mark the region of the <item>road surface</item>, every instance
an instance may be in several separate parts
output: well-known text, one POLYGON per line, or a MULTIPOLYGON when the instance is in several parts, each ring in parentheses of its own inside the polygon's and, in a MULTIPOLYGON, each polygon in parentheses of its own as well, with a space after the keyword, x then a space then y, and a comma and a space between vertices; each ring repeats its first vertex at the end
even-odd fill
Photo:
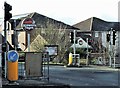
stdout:
POLYGON ((71 67, 67 68, 69 67, 66 68, 62 66, 50 66, 50 72, 49 77, 50 75, 50 81, 62 83, 67 84, 73 86, 118 86, 119 79, 119 75, 117 70, 113 71, 114 70, 101 70, 92 68, 88 69, 90 68, 86 69, 82 68, 71 67))
MULTIPOLYGON (((118 69, 112 70, 114 69, 109 69, 109 70, 106 68, 103 69, 103 67, 99 68, 100 67, 95 68, 95 67, 92 68, 88 67, 68 67, 60 66, 50 65, 49 68, 49 78, 50 82, 56 83, 60 83, 65 84, 72 86, 119 86, 120 82, 119 79, 120 81, 120 72, 118 72, 118 69)), ((47 71, 45 71, 46 73, 47 75, 47 71)), ((46 67, 47 69, 47 66, 46 67)))

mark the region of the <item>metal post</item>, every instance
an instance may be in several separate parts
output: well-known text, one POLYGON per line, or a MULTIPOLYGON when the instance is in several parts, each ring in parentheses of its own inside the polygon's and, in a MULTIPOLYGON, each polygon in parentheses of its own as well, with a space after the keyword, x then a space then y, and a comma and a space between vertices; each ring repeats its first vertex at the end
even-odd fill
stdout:
POLYGON ((15 36, 15 41, 14 40, 15 44, 14 47, 16 51, 17 49, 16 45, 17 47, 17 41, 16 40, 18 40, 16 30, 16 21, 17 20, 13 19, 14 27, 13 26, 14 30, 13 28, 15 36))
MULTIPOLYGON (((109 49, 109 65, 111 68, 112 64, 112 57, 111 59, 112 51, 112 39, 111 41, 112 37, 112 36, 110 36, 109 49)), ((111 35, 112 35, 112 29, 111 27, 110 34, 111 35)))
POLYGON ((86 62, 86 66, 88 66, 88 38, 86 38, 87 44, 87 53, 86 62))
POLYGON ((28 52, 30 52, 30 33, 27 34, 28 42, 28 52))
POLYGON ((74 56, 73 54, 74 58, 73 56, 74 60, 74 64, 76 65, 76 57, 75 59, 76 49, 75 43, 76 37, 76 30, 74 30, 74 46, 73 51, 74 49, 74 56))
POLYGON ((49 53, 47 51, 47 58, 48 70, 48 84, 49 82, 49 62, 50 56, 49 58, 49 53))
POLYGON ((74 29, 74 56, 76 53, 76 48, 75 44, 76 36, 76 31, 74 29))
POLYGON ((114 59, 114 69, 115 67, 115 61, 116 63, 115 56, 116 52, 115 48, 115 44, 114 46, 114 55, 113 53, 114 59))
POLYGON ((6 61, 4 62, 5 66, 4 69, 5 67, 5 77, 6 79, 7 67, 7 63, 6 65, 7 60, 6 62, 7 56, 6 57, 7 51, 7 39, 6 26, 6 22, 4 18, 4 45, 6 49, 4 53, 4 58, 2 58, 6 61))
POLYGON ((78 66, 80 66, 80 54, 78 54, 78 66))
MULTIPOLYGON (((111 58, 110 53, 110 41, 107 42, 106 40, 106 42, 107 52, 106 50, 107 55, 109 58, 109 64, 107 65, 111 66, 110 63, 110 59, 111 61, 110 56, 111 58)), ((108 33, 109 33, 109 32, 108 31, 108 33)), ((106 35, 107 37, 107 34, 106 35)), ((111 36, 111 35, 110 34, 110 36, 111 36)))
POLYGON ((111 49, 111 45, 109 45, 110 50, 109 48, 110 52, 109 50, 109 64, 110 68, 112 64, 111 61, 112 63, 111 58, 111 53, 112 53, 111 49))

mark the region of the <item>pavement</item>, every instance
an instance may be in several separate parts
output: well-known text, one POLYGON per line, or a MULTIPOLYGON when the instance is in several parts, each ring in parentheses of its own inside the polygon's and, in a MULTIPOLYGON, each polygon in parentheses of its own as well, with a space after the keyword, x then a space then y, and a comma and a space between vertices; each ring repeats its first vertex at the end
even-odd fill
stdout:
POLYGON ((23 80, 25 79, 21 80, 22 79, 15 81, 17 82, 13 82, 11 83, 7 80, 3 78, 2 81, 2 88, 12 88, 10 87, 15 88, 24 88, 22 87, 29 88, 47 88, 48 87, 53 88, 57 88, 55 87, 60 88, 70 88, 70 86, 59 83, 53 83, 46 80, 44 80, 36 79, 38 80, 34 79, 27 79, 23 80))

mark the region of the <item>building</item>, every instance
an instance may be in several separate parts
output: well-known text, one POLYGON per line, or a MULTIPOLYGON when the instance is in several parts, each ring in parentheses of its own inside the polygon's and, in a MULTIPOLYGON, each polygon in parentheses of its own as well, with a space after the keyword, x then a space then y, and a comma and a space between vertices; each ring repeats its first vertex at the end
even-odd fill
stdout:
MULTIPOLYGON (((88 34, 92 36, 91 37, 93 41, 91 46, 95 47, 96 43, 97 45, 96 49, 100 51, 96 52, 96 51, 93 53, 98 53, 98 57, 103 56, 101 57, 106 58, 108 57, 109 59, 110 52, 113 52, 114 55, 114 52, 116 57, 119 53, 119 44, 118 46, 119 39, 118 37, 119 33, 120 25, 119 27, 119 22, 111 22, 105 21, 95 17, 91 17, 93 18, 90 18, 81 22, 78 23, 74 25, 73 26, 82 30, 79 31, 82 33, 84 33, 84 35, 88 34), (116 36, 115 45, 113 45, 113 30, 117 31, 116 32, 116 36), (107 40, 107 34, 108 34, 112 35, 110 36, 110 40, 108 43, 107 40)), ((111 54, 112 55, 111 58, 113 58, 115 57, 111 54)), ((118 62, 117 60, 116 62, 118 62)))
MULTIPOLYGON (((32 47, 31 44, 32 45, 36 42, 34 41, 39 39, 43 39, 38 41, 43 41, 48 44, 60 44, 60 46, 64 46, 62 47, 59 48, 61 48, 60 51, 64 47, 65 50, 65 48, 69 49, 68 48, 73 45, 68 41, 70 40, 69 35, 70 32, 74 30, 78 30, 77 31, 76 37, 78 37, 77 40, 76 40, 79 47, 84 48, 80 46, 79 45, 79 41, 81 38, 85 45, 87 43, 86 38, 88 38, 88 43, 91 48, 92 46, 92 52, 91 56, 96 54, 97 57, 99 57, 101 56, 105 58, 109 56, 107 55, 110 54, 106 51, 110 51, 110 44, 108 43, 106 38, 108 33, 111 33, 111 44, 112 42, 112 33, 111 28, 115 30, 116 32, 116 41, 114 50, 116 51, 116 55, 117 55, 119 50, 118 46, 118 37, 119 23, 117 22, 108 22, 95 17, 93 17, 78 23, 73 25, 73 26, 66 24, 60 21, 58 21, 48 17, 35 12, 31 13, 30 13, 19 15, 14 16, 11 18, 16 20, 16 31, 13 30, 13 28, 8 30, 7 33, 8 36, 7 37, 8 42, 10 45, 10 46, 15 48, 16 47, 22 50, 23 51, 28 51, 28 43, 30 43, 30 48, 32 47), (26 18, 32 18, 35 22, 36 26, 34 30, 29 31, 29 32, 24 30, 22 24, 25 19, 26 18), (51 36, 47 34, 46 30, 50 33, 53 35, 51 36), (30 35, 30 40, 29 42, 28 35, 29 33, 30 35), (18 35, 13 37, 13 34, 15 34, 15 33, 18 35), (48 31, 48 29, 53 31, 52 32, 48 31), (11 40, 15 40, 14 42, 11 40), (12 44, 15 43, 16 45, 12 44), (57 31, 54 30, 58 29, 57 30, 57 31), (40 33, 37 32, 41 31, 40 32, 40 33), (57 38, 56 40, 54 39, 57 38), (56 41, 57 39, 58 41, 56 41), (50 38, 52 39, 49 39, 50 38), (59 37, 59 40, 58 39, 59 37)), ((32 49, 31 49, 29 49, 34 51, 33 47, 32 49)), ((12 26, 11 24, 10 26, 12 26)))
MULTIPOLYGON (((30 37, 31 38, 30 41, 31 44, 38 35, 36 32, 37 30, 41 30, 43 32, 45 31, 43 30, 51 27, 53 29, 60 29, 62 31, 63 29, 63 32, 65 28, 66 31, 71 30, 69 31, 74 30, 78 30, 78 28, 76 28, 67 24, 64 23, 60 21, 55 20, 46 16, 42 15, 38 13, 34 12, 35 13, 31 13, 19 15, 14 16, 11 18, 16 20, 16 31, 13 30, 13 28, 11 29, 12 24, 11 26, 10 24, 10 27, 8 31, 7 32, 7 39, 11 46, 14 47, 13 43, 12 45, 13 41, 12 40, 16 40, 15 43, 17 43, 16 47, 21 48, 22 51, 24 51, 28 48, 27 44, 28 46, 28 41, 27 36, 28 32, 23 29, 23 25, 22 24, 25 18, 32 18, 35 22, 35 24, 36 26, 34 30, 29 31, 30 37), (19 40, 13 39, 12 39, 12 35, 16 32, 18 39, 19 40)), ((12 20, 9 21, 12 22, 12 20)), ((46 37, 43 35, 42 35, 42 36, 46 37)))

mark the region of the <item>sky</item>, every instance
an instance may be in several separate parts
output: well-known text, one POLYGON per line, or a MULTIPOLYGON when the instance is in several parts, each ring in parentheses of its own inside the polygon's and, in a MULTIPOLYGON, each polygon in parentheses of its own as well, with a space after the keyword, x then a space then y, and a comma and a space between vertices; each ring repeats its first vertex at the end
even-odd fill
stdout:
POLYGON ((1 19, 4 15, 3 16, 4 10, 4 1, 5 1, 11 5, 12 5, 12 12, 11 10, 12 15, 16 15, 23 14, 27 13, 36 12, 38 13, 54 19, 60 21, 61 21, 67 24, 72 25, 73 25, 80 22, 85 20, 91 17, 96 17, 105 20, 105 21, 116 22, 118 21, 118 4, 119 0, 0 0, 0 17, 1 19))

